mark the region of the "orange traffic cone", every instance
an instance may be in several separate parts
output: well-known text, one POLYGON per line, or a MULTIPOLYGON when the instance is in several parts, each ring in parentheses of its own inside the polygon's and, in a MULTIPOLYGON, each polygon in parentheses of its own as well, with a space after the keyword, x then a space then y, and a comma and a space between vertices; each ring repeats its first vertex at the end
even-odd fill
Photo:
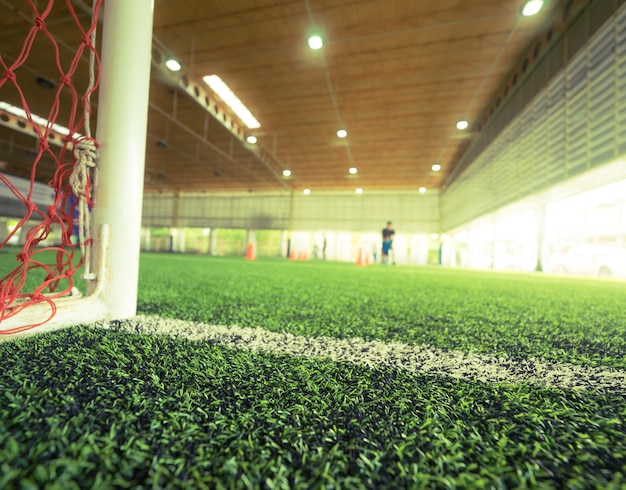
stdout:
POLYGON ((362 249, 363 248, 359 248, 359 250, 356 263, 357 266, 362 266, 366 265, 366 263, 362 249))
POLYGON ((296 255, 294 250, 291 250, 289 258, 290 260, 295 261, 296 259, 296 255))
POLYGON ((254 248, 254 243, 250 242, 247 247, 246 255, 245 256, 245 260, 256 260, 256 256, 254 248))

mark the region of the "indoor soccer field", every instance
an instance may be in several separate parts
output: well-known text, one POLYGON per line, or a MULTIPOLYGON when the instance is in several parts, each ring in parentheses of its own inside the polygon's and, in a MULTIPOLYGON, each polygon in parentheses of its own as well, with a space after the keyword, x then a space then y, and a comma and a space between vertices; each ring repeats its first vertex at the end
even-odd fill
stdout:
POLYGON ((145 254, 141 256, 138 316, 132 320, 81 326, 0 344, 2 367, 0 375, 0 488, 527 488, 624 488, 626 482, 626 331, 623 282, 407 266, 358 266, 320 261, 256 260, 168 254, 145 254))

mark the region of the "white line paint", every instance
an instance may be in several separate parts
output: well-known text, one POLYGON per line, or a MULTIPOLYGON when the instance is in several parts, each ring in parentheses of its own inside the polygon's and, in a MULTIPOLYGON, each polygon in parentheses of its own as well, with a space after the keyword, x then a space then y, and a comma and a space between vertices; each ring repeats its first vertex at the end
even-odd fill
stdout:
POLYGON ((96 327, 117 329, 131 333, 140 333, 152 335, 165 335, 199 341, 208 341, 226 347, 243 349, 254 352, 301 356, 311 358, 327 358, 336 361, 367 365, 371 367, 401 369, 433 376, 448 376, 461 379, 492 383, 502 382, 510 384, 526 383, 541 387, 554 388, 604 390, 626 392, 626 371, 607 368, 594 368, 565 363, 559 363, 533 358, 521 359, 504 356, 487 355, 445 350, 425 345, 412 345, 395 342, 367 341, 358 338, 342 339, 323 337, 309 337, 267 331, 260 328, 245 328, 234 326, 217 326, 151 316, 137 316, 127 320, 97 323, 96 327))

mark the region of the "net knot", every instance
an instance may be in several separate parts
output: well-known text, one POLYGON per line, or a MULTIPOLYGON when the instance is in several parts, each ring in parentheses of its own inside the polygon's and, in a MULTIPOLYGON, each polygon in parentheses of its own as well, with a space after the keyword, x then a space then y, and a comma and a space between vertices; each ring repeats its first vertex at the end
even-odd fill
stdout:
POLYGON ((3 78, 12 82, 15 82, 16 80, 16 76, 15 72, 9 69, 6 69, 3 75, 3 78))
POLYGON ((24 203, 27 209, 29 215, 31 215, 37 209, 37 205, 33 202, 31 201, 27 201, 24 203))
POLYGON ((36 28, 39 30, 44 30, 46 29, 46 25, 45 22, 43 18, 39 16, 37 16, 34 23, 36 28))
POLYGON ((39 142, 39 146, 40 152, 44 153, 44 152, 48 151, 50 147, 49 146, 48 141, 44 139, 41 139, 39 142))
POLYGON ((67 75, 63 75, 60 79, 60 83, 63 85, 71 85, 71 77, 67 75))
POLYGON ((86 33, 82 35, 82 44, 85 46, 89 46, 92 44, 91 37, 89 34, 86 33))
MULTIPOLYGON (((89 167, 95 167, 95 161, 97 157, 97 146, 95 140, 88 138, 82 138, 74 144, 73 153, 77 164, 81 165, 85 165, 89 167)), ((71 189, 75 192, 74 185, 71 189)), ((74 192, 75 195, 80 195, 74 192)))

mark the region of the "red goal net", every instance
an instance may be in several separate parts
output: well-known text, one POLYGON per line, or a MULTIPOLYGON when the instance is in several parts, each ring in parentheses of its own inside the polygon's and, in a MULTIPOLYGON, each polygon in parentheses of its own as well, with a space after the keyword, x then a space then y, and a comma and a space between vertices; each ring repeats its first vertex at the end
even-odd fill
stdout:
POLYGON ((0 226, 7 227, 0 236, 0 334, 14 334, 45 323, 56 313, 55 300, 70 295, 76 295, 77 271, 82 270, 84 279, 91 279, 90 250, 91 241, 89 217, 92 204, 92 174, 97 158, 97 142, 91 137, 92 115, 91 96, 98 87, 99 61, 95 37, 102 0, 94 0, 91 6, 82 1, 60 0, 10 0, 0 3, 0 28, 3 32, 0 42, 0 205, 0 226), (35 324, 2 329, 2 322, 38 303, 48 303, 50 313, 48 318, 35 324), (49 190, 49 198, 39 198, 42 188, 49 190))

